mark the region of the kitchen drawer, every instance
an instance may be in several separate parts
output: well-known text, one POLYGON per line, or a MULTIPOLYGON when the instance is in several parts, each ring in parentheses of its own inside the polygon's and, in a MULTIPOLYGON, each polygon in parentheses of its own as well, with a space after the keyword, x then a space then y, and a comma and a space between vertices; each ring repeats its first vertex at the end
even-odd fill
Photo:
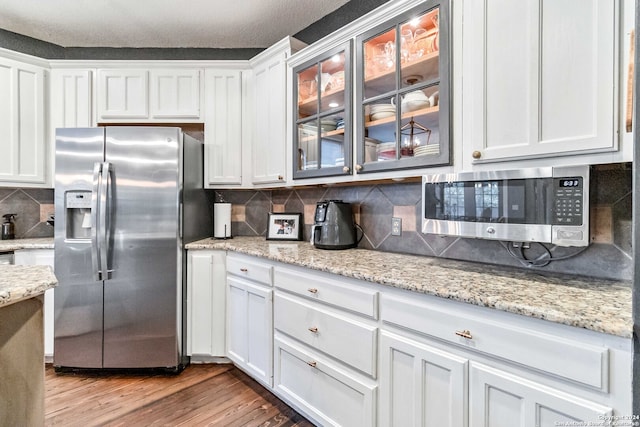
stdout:
POLYGON ((377 386, 373 381, 366 379, 342 369, 330 361, 298 345, 285 337, 275 336, 275 367, 274 386, 276 393, 310 418, 319 425, 347 426, 352 427, 362 426, 369 427, 375 425, 376 403, 375 399, 377 386))
MULTIPOLYGON (((607 347, 584 343, 571 337, 564 336, 527 327, 520 322, 508 322, 510 313, 492 313, 493 310, 486 309, 486 316, 474 307, 453 307, 431 301, 418 301, 388 296, 383 296, 381 300, 381 317, 384 323, 395 325, 492 355, 583 384, 604 391, 608 391, 609 361, 609 353, 607 347), (506 321, 499 322, 498 316, 506 315, 506 321)), ((538 319, 523 319, 534 321, 538 319)))
POLYGON ((227 273, 252 280, 271 287, 273 283, 273 266, 269 264, 258 261, 253 257, 229 253, 227 256, 227 273))
POLYGON ((289 335, 310 346, 332 356, 341 361, 375 378, 376 374, 377 328, 335 313, 330 312, 317 304, 305 302, 297 298, 277 293, 274 299, 274 327, 278 330, 289 335))
POLYGON ((345 284, 339 281, 324 277, 319 274, 309 274, 278 266, 274 273, 274 282, 276 287, 317 301, 336 306, 342 309, 352 311, 376 319, 378 318, 378 292, 353 283, 345 284))

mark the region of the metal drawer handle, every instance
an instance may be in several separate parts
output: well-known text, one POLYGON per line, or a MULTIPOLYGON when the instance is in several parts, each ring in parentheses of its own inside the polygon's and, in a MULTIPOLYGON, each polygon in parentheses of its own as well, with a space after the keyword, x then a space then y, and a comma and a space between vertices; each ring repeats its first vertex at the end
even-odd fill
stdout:
POLYGON ((461 331, 455 331, 455 334, 466 339, 472 339, 472 335, 470 331, 468 330, 465 330, 461 331))
POLYGON ((248 272, 248 269, 246 268, 240 268, 240 271, 243 272, 248 272))
POLYGON ((309 327, 308 330, 313 333, 317 333, 318 332, 318 328, 316 327, 309 327))
POLYGON ((317 293, 319 291, 315 288, 309 288, 308 291, 309 292, 313 294, 317 293))
POLYGON ((314 361, 308 361, 310 362, 305 362, 311 367, 316 368, 317 363, 314 361))

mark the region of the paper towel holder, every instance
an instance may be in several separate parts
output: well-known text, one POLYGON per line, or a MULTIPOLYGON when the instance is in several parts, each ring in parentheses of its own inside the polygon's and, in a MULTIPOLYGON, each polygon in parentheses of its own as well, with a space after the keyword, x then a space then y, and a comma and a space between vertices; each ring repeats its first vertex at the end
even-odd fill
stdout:
POLYGON ((229 239, 233 238, 231 232, 231 203, 214 203, 213 230, 213 237, 216 239, 229 239))

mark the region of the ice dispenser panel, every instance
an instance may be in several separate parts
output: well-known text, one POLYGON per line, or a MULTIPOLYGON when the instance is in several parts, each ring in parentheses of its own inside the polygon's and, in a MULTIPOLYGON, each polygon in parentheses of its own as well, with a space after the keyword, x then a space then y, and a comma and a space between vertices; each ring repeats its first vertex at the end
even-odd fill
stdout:
POLYGON ((66 239, 90 239, 91 223, 91 191, 69 191, 65 193, 66 233, 66 239))

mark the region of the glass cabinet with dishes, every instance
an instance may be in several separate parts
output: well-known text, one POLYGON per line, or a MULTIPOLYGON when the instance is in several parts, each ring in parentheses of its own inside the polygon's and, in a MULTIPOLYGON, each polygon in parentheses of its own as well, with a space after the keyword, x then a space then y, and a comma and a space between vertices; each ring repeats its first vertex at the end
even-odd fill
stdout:
POLYGON ((294 111, 293 160, 294 178, 307 178, 350 174, 352 161, 351 126, 350 122, 351 102, 351 43, 346 43, 325 52, 321 55, 294 68, 294 97, 296 101, 294 111))
POLYGON ((356 39, 357 70, 356 79, 356 173, 363 173, 451 164, 449 128, 449 7, 447 1, 440 3, 431 1, 424 4, 366 32, 356 39))

